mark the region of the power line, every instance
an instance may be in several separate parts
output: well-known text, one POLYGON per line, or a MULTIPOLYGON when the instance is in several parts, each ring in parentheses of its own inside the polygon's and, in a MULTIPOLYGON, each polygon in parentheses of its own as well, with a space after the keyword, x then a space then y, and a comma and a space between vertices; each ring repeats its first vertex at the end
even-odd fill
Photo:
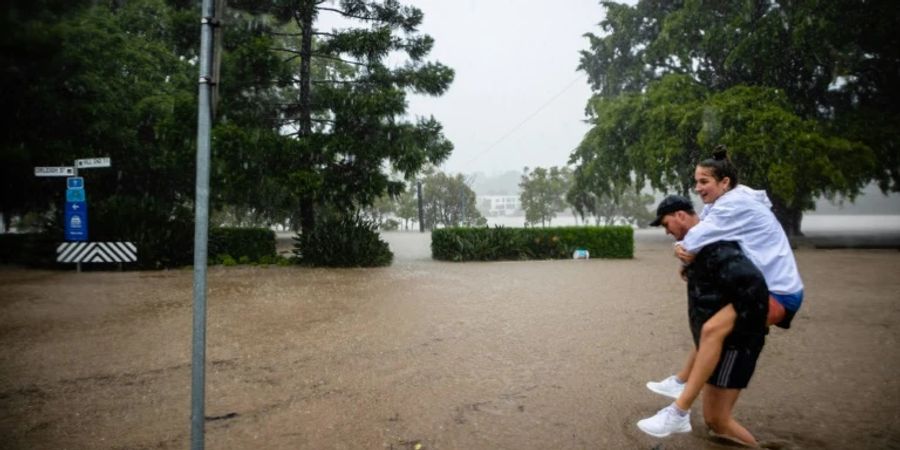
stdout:
POLYGON ((579 81, 585 77, 585 74, 581 73, 570 82, 561 90, 524 119, 514 126, 502 136, 491 144, 484 150, 463 164, 461 167, 465 168, 478 159, 488 153, 514 133, 526 123, 532 119, 561 96, 579 81))

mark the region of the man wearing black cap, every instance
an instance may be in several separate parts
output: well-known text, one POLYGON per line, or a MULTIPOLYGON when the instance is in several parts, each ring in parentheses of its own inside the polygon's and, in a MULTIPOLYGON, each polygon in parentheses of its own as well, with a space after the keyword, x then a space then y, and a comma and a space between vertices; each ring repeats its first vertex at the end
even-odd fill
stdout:
MULTIPOLYGON (((656 415, 638 422, 638 426, 642 431, 657 437, 665 437, 672 433, 691 431, 690 408, 702 388, 704 392, 704 419, 713 434, 749 445, 756 445, 755 438, 730 415, 741 390, 747 387, 767 335, 768 290, 763 275, 743 253, 736 242, 723 241, 705 246, 690 265, 684 267, 684 274, 688 282, 688 307, 690 327, 696 347, 688 362, 693 365, 683 391, 674 403, 660 410, 656 415)), ((689 199, 674 195, 665 198, 657 207, 657 217, 650 225, 662 227, 679 242, 699 220, 689 199)))

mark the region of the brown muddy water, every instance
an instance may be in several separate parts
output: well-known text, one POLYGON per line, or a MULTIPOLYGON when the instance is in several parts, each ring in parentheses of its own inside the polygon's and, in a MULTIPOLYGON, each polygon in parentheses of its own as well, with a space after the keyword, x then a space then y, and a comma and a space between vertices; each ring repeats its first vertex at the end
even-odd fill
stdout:
MULTIPOLYGON (((659 234, 639 234, 635 259, 474 263, 446 263, 430 261, 427 236, 408 232, 387 235, 398 256, 389 268, 328 270, 285 267, 213 267, 208 274, 209 289, 206 445, 212 449, 608 449, 629 448, 714 449, 730 447, 707 437, 699 401, 692 411, 693 432, 660 440, 641 434, 634 423, 670 402, 643 387, 647 380, 665 377, 676 370, 690 346, 683 282, 678 278, 670 242, 659 234)), ((191 271, 82 273, 38 271, 0 267, 0 431, 2 448, 188 448, 190 431, 191 271)), ((761 357, 756 376, 737 404, 736 415, 768 448, 900 448, 900 252, 883 250, 820 250, 801 248, 796 253, 808 289, 806 302, 791 331, 773 330, 761 357)))

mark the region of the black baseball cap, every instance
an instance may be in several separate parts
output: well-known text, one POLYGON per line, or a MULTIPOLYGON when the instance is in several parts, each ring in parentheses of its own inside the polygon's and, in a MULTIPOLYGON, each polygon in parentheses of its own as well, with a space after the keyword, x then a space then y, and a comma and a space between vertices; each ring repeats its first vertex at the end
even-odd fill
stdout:
POLYGON ((692 203, 688 198, 680 195, 669 195, 662 200, 658 206, 656 214, 657 218, 650 223, 651 226, 657 226, 661 225, 661 220, 665 215, 673 213, 677 211, 694 211, 692 203))

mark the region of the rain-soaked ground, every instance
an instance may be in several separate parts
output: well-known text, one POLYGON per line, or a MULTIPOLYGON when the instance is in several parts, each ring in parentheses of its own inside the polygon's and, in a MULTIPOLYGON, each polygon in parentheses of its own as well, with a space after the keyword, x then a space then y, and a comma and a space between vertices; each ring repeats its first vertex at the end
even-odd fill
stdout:
MULTIPOLYGON (((634 423, 670 402, 645 389, 644 382, 674 373, 690 346, 683 282, 677 277, 670 241, 658 232, 639 232, 634 260, 527 261, 459 264, 430 261, 427 234, 393 233, 386 236, 398 256, 389 268, 332 270, 289 267, 213 267, 209 273, 207 407, 206 445, 212 449, 609 449, 628 448, 716 449, 729 447, 707 437, 699 403, 693 409, 693 432, 660 440, 641 434, 634 423)), ((0 448, 188 448, 190 426, 191 271, 73 273, 0 268, 0 448)), ((893 250, 819 250, 803 246, 796 253, 807 287, 807 300, 791 331, 772 331, 754 379, 737 404, 736 415, 769 448, 900 448, 900 252, 893 250)))

